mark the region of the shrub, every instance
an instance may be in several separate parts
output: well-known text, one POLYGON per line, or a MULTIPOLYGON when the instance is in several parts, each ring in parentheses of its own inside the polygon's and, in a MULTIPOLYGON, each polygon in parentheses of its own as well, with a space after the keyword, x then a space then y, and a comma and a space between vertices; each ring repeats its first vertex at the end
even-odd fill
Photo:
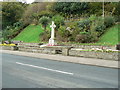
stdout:
POLYGON ((67 31, 65 26, 64 26, 60 26, 60 29, 59 27, 58 31, 62 38, 63 37, 69 37, 70 36, 70 32, 68 30, 67 31))
POLYGON ((29 4, 26 8, 24 13, 22 17, 22 19, 25 25, 27 25, 31 24, 31 22, 35 19, 39 20, 37 19, 39 19, 38 14, 40 12, 46 10, 46 8, 48 4, 47 2, 40 2, 42 3, 37 3, 29 4))
POLYGON ((90 26, 90 22, 92 22, 88 19, 83 20, 78 22, 78 27, 83 31, 89 31, 90 26))
POLYGON ((59 28, 56 36, 59 41, 66 41, 64 42, 69 41, 69 37, 71 36, 70 32, 68 30, 67 31, 65 26, 64 26, 60 26, 60 28, 59 28))
POLYGON ((80 34, 78 34, 75 39, 75 41, 81 43, 85 43, 86 37, 86 35, 80 34))
POLYGON ((74 34, 74 32, 78 31, 77 34, 79 33, 79 28, 77 24, 77 22, 66 22, 65 25, 66 26, 68 27, 66 28, 69 32, 70 31, 71 34, 74 34))
POLYGON ((32 24, 37 25, 39 24, 39 21, 37 19, 33 19, 32 24))
POLYGON ((24 26, 23 25, 23 23, 24 22, 20 21, 18 22, 17 22, 13 24, 13 28, 20 27, 24 26))
POLYGON ((56 15, 52 17, 52 19, 55 23, 56 25, 56 29, 57 29, 62 25, 64 25, 64 17, 63 17, 59 15, 56 15))
POLYGON ((91 42, 94 42, 98 40, 98 34, 100 33, 96 31, 96 28, 98 26, 95 21, 94 22, 92 22, 91 26, 90 26, 90 40, 91 42), (97 26, 96 26, 97 25, 97 26))
POLYGON ((46 30, 46 28, 49 22, 50 22, 50 18, 45 16, 44 16, 40 18, 39 22, 41 23, 45 30, 46 30))
POLYGON ((98 37, 102 35, 105 31, 106 27, 104 24, 104 19, 102 17, 98 17, 95 21, 92 22, 90 28, 92 30, 90 30, 93 34, 94 32, 99 33, 97 35, 98 37))
POLYGON ((92 41, 92 36, 90 32, 79 32, 81 33, 77 35, 75 39, 76 42, 83 43, 88 43, 92 41))
POLYGON ((90 21, 95 21, 97 19, 96 15, 91 15, 89 18, 90 21))
POLYGON ((115 22, 120 22, 120 16, 115 16, 115 22))
POLYGON ((104 23, 107 28, 113 26, 111 25, 115 24, 115 18, 112 16, 108 16, 104 18, 104 23))
POLYGON ((99 25, 98 24, 95 28, 96 31, 100 33, 99 34, 98 36, 100 36, 105 32, 106 26, 103 24, 99 25))
POLYGON ((46 11, 42 11, 39 13, 39 17, 46 16, 51 18, 53 16, 53 12, 45 10, 46 11))
POLYGON ((43 32, 40 34, 40 40, 43 41, 48 41, 50 37, 50 31, 47 30, 43 32))

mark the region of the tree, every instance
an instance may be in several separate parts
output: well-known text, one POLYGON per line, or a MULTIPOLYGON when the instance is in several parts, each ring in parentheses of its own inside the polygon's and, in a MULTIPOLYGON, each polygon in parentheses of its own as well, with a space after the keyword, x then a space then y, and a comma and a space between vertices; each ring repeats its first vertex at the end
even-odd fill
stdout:
POLYGON ((84 13, 87 9, 88 7, 88 3, 82 2, 56 2, 53 7, 53 10, 57 12, 58 13, 69 15, 73 14, 72 15, 80 14, 84 13))
POLYGON ((6 28, 8 26, 13 25, 13 23, 18 22, 21 18, 24 11, 24 7, 22 3, 18 2, 11 2, 13 3, 9 2, 3 2, 2 5, 2 24, 3 26, 1 27, 6 28))
POLYGON ((88 8, 90 16, 92 14, 96 14, 98 16, 102 15, 103 6, 102 8, 103 3, 102 5, 103 2, 90 2, 89 5, 89 10, 88 8))
POLYGON ((50 19, 49 17, 44 16, 42 17, 41 17, 39 21, 40 21, 40 22, 44 28, 45 32, 46 30, 46 28, 49 23, 50 19))
POLYGON ((57 29, 61 26, 59 25, 64 25, 64 17, 63 17, 59 15, 56 15, 52 17, 52 19, 55 23, 56 25, 56 29, 57 29))
POLYGON ((39 3, 34 3, 29 5, 26 9, 24 13, 22 18, 25 24, 31 24, 34 20, 39 22, 40 14, 39 16, 40 12, 41 12, 46 10, 47 6, 48 5, 50 5, 46 2, 41 2, 39 3))

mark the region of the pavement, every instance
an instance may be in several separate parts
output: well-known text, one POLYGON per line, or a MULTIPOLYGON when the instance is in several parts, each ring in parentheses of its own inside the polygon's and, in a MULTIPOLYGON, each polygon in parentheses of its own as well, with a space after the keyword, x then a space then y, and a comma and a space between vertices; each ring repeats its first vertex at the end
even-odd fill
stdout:
POLYGON ((89 58, 75 57, 69 56, 55 55, 44 54, 38 53, 25 52, 17 51, 4 50, 0 50, 0 52, 5 53, 17 55, 24 56, 32 57, 39 58, 47 59, 51 60, 60 61, 69 62, 83 64, 92 65, 105 67, 116 68, 120 68, 118 66, 118 62, 120 61, 109 60, 97 59, 93 58, 89 58))
MULTIPOLYGON (((74 57, 70 57, 55 55, 38 54, 22 52, 10 51, 5 51, 2 53, 2 87, 5 88, 118 88, 118 69, 112 68, 108 68, 95 66, 79 64, 75 63, 63 62, 61 61, 60 63, 57 59, 56 61, 54 60, 45 59, 45 55, 46 57, 47 58, 54 59, 58 58, 66 60, 68 59, 73 60, 71 59, 75 60, 78 58, 74 57)), ((84 58, 80 58, 78 59, 87 60, 87 58, 83 59, 84 58)))

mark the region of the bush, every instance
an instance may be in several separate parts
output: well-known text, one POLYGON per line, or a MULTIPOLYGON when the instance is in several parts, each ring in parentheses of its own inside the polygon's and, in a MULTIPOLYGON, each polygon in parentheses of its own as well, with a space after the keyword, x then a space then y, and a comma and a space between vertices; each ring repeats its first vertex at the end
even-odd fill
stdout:
POLYGON ((37 25, 39 24, 39 21, 37 19, 33 19, 32 24, 37 25))
POLYGON ((45 10, 46 11, 42 11, 39 13, 39 17, 46 16, 52 18, 53 14, 53 12, 45 10))
POLYGON ((47 30, 45 31, 44 32, 40 34, 40 40, 43 41, 48 41, 50 38, 50 31, 47 30))
POLYGON ((110 27, 115 24, 115 18, 112 16, 108 16, 104 18, 104 23, 106 27, 106 28, 110 27))
POLYGON ((45 30, 46 30, 46 28, 49 22, 50 22, 50 18, 45 16, 44 16, 40 18, 39 22, 41 23, 45 30))
POLYGON ((31 24, 34 19, 39 20, 39 15, 38 17, 39 12, 46 10, 46 8, 48 4, 47 2, 40 2, 42 3, 37 3, 29 4, 26 8, 24 13, 22 17, 22 19, 25 25, 27 25, 31 24))
POLYGON ((85 34, 78 34, 75 39, 76 42, 82 43, 86 43, 86 39, 87 39, 85 34))
POLYGON ((89 18, 90 21, 95 21, 97 19, 96 15, 91 15, 89 18))
POLYGON ((100 24, 96 26, 95 30, 100 33, 102 33, 100 34, 104 33, 106 26, 104 24, 100 24))
POLYGON ((91 33, 89 32, 79 32, 81 33, 77 35, 75 39, 76 42, 83 43, 87 43, 92 42, 92 38, 93 40, 91 33))
POLYGON ((104 19, 102 17, 98 17, 96 20, 91 23, 90 30, 93 34, 94 32, 99 33, 97 35, 98 37, 102 35, 105 31, 106 27, 104 24, 104 19))
POLYGON ((120 22, 120 16, 115 16, 115 22, 120 22))
POLYGON ((59 27, 58 31, 62 38, 63 37, 69 37, 70 36, 70 32, 68 30, 67 31, 65 26, 64 26, 60 26, 60 29, 59 27))
POLYGON ((63 17, 59 15, 56 15, 52 17, 52 19, 55 23, 56 25, 56 29, 57 29, 62 25, 64 25, 64 17, 63 17))
POLYGON ((64 26, 60 26, 60 28, 59 28, 56 36, 59 41, 63 41, 64 42, 69 41, 69 37, 71 36, 70 32, 68 30, 67 31, 65 26, 64 26))
POLYGON ((26 27, 23 23, 24 22, 20 21, 15 23, 14 22, 13 26, 7 26, 5 30, 4 28, 2 35, 5 40, 12 39, 16 36, 26 27))
POLYGON ((83 20, 78 22, 78 27, 83 31, 89 31, 91 21, 88 19, 83 20))
POLYGON ((19 27, 23 27, 23 23, 24 22, 20 21, 13 24, 13 26, 14 28, 19 27))

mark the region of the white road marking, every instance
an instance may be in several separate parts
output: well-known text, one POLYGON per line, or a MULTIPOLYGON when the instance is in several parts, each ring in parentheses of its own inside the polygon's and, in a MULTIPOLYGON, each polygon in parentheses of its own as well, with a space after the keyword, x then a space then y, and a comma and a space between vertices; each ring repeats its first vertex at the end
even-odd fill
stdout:
POLYGON ((72 75, 74 75, 74 73, 67 72, 58 70, 51 69, 43 67, 36 66, 34 65, 26 64, 18 62, 15 63, 17 64, 26 66, 35 67, 33 68, 38 68, 51 71, 56 72, 67 74, 72 75))

